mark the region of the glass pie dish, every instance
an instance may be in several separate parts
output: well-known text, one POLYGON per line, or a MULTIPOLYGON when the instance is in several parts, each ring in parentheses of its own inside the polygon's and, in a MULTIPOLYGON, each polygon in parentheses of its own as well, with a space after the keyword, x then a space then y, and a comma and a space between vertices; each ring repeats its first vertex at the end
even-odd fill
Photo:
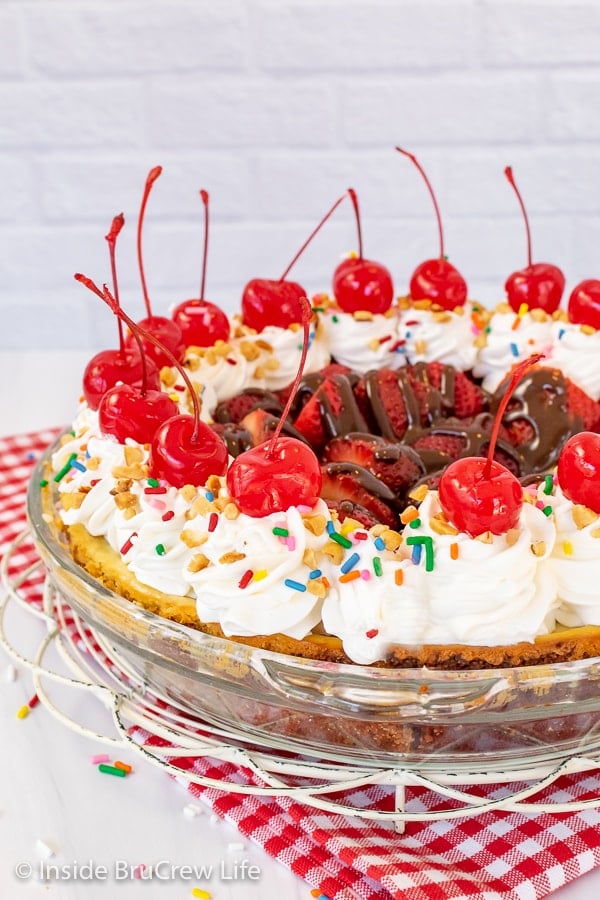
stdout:
POLYGON ((70 555, 66 537, 57 526, 52 507, 56 497, 40 488, 52 448, 39 461, 28 488, 27 513, 33 539, 51 582, 77 614, 115 648, 144 683, 198 717, 255 744, 305 756, 381 769, 395 766, 425 772, 484 773, 522 769, 600 750, 600 657, 570 662, 484 670, 384 669, 311 660, 284 655, 207 635, 146 611, 107 589, 79 566, 70 555))

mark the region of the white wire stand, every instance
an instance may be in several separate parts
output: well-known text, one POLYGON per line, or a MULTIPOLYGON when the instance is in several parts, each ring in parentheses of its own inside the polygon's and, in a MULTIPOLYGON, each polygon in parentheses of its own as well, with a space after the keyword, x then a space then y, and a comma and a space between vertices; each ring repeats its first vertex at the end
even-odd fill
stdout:
POLYGON ((435 780, 409 767, 369 768, 310 756, 310 749, 301 755, 256 743, 246 735, 215 726, 188 709, 148 688, 116 648, 74 612, 45 574, 39 559, 17 574, 11 574, 11 565, 29 536, 25 530, 11 545, 3 558, 0 572, 3 590, 0 600, 0 644, 14 661, 30 670, 39 701, 60 723, 77 732, 120 751, 127 748, 181 781, 226 792, 293 800, 321 810, 372 821, 385 821, 401 832, 407 822, 446 820, 478 815, 490 811, 516 811, 529 814, 570 812, 600 807, 600 798, 537 802, 535 797, 561 777, 600 769, 600 758, 577 754, 550 765, 474 774, 437 772, 435 780), (53 692, 52 685, 83 693, 108 711, 107 728, 102 732, 80 720, 84 717, 65 711, 64 690, 53 692), (33 652, 18 650, 8 634, 13 613, 26 617, 30 634, 35 620, 40 637, 33 652), (371 785, 390 792, 390 810, 362 806, 357 802, 371 785), (173 763, 183 759, 218 762, 224 777, 215 778, 173 763), (438 797, 433 810, 421 801, 411 809, 410 788, 424 788, 438 797), (62 702, 56 702, 55 693, 61 694, 62 702), (31 600, 37 589, 38 601, 31 600))

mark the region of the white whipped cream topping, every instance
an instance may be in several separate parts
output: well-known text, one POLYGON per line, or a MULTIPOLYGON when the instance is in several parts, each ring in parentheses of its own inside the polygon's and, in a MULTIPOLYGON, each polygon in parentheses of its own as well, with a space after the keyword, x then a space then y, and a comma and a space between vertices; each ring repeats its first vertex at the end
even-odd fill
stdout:
MULTIPOLYGON (((268 352, 262 349, 256 359, 248 359, 242 350, 240 340, 233 339, 223 347, 224 352, 214 353, 211 348, 198 350, 194 348, 188 349, 186 354, 187 372, 192 382, 202 386, 206 392, 206 399, 203 403, 203 411, 205 406, 211 414, 217 402, 226 400, 245 389, 250 387, 265 388, 266 382, 262 364, 268 356, 268 352)), ((175 369, 176 384, 180 386, 184 384, 180 374, 175 369)))
MULTIPOLYGON (((305 588, 310 571, 303 559, 306 549, 318 550, 329 539, 326 531, 319 538, 306 529, 301 514, 292 506, 287 512, 271 514, 259 520, 242 514, 233 521, 222 517, 206 543, 199 548, 212 564, 198 572, 189 574, 189 581, 196 595, 198 616, 203 621, 217 621, 226 635, 249 635, 281 633, 300 639, 306 636, 321 620, 321 600, 307 589, 298 590, 290 582, 305 588), (285 541, 273 533, 274 527, 287 529, 289 536, 285 541), (242 588, 244 576, 249 570, 256 576, 242 588), (243 558, 225 562, 220 561, 237 555, 243 553, 243 558)), ((319 500, 314 512, 330 518, 325 502, 319 500)), ((206 522, 191 520, 189 527, 200 530, 206 529, 206 522)))
POLYGON ((322 613, 325 630, 341 639, 346 653, 356 663, 369 664, 385 658, 391 646, 397 644, 406 646, 424 643, 426 638, 427 620, 423 599, 423 571, 408 560, 396 557, 389 551, 378 551, 371 539, 358 544, 353 549, 361 553, 359 568, 369 574, 368 580, 358 579, 344 583, 335 580, 324 601, 322 613), (373 560, 377 556, 381 561, 381 576, 374 575, 373 560), (397 570, 402 570, 402 586, 396 583, 397 570))
POLYGON ((551 354, 544 364, 560 369, 566 377, 570 379, 594 400, 600 399, 600 366, 597 362, 600 358, 600 331, 590 332, 575 324, 555 320, 552 324, 553 341, 551 354))
MULTIPOLYGON (((502 309, 495 310, 486 330, 486 343, 479 350, 473 371, 476 378, 483 378, 482 386, 487 391, 493 393, 513 366, 533 353, 550 353, 553 340, 553 323, 550 317, 542 318, 527 312, 523 315, 517 315, 514 311, 506 309, 503 304, 502 309)), ((553 364, 545 359, 546 366, 553 364)))
MULTIPOLYGON (((312 591, 296 589, 299 584, 306 588, 311 570, 303 559, 306 550, 318 550, 330 538, 325 530, 319 537, 305 528, 302 516, 296 508, 262 518, 255 518, 243 514, 231 519, 207 502, 205 511, 194 515, 194 496, 186 500, 182 492, 167 485, 164 493, 147 492, 148 478, 133 480, 128 490, 137 500, 138 511, 130 518, 116 504, 113 492, 126 464, 125 447, 112 440, 95 436, 87 429, 61 447, 53 456, 53 469, 58 472, 75 452, 75 464, 60 482, 60 490, 69 493, 87 491, 81 505, 61 511, 62 518, 66 525, 81 523, 93 535, 103 537, 142 583, 165 593, 196 597, 199 619, 208 622, 218 622, 227 635, 284 634, 296 638, 304 638, 321 620, 321 599, 312 591), (206 559, 206 567, 196 572, 192 563, 200 552, 206 559), (259 574, 244 587, 239 585, 248 569, 259 574), (274 527, 285 528, 289 534, 285 539, 272 533, 274 527), (191 543, 182 539, 182 532, 195 536, 191 543), (95 460, 93 470, 85 466, 89 456, 95 460), (195 543, 196 535, 201 535, 202 544, 195 543)), ((325 502, 319 500, 311 514, 330 518, 325 502)), ((227 494, 221 481, 222 497, 227 494)), ((200 488, 197 495, 205 496, 200 488)))
MULTIPOLYGON (((482 645, 512 644, 521 641, 532 642, 536 636, 551 631, 554 625, 557 600, 553 580, 544 564, 552 552, 555 536, 553 523, 540 509, 529 503, 523 503, 516 538, 512 544, 505 535, 493 535, 490 544, 463 534, 439 534, 431 528, 431 519, 441 511, 437 492, 431 490, 419 508, 420 528, 406 527, 404 533, 406 551, 413 552, 406 544, 406 538, 418 536, 431 537, 433 550, 433 570, 425 573, 423 584, 423 614, 427 622, 423 639, 428 643, 482 645), (452 556, 451 546, 456 545, 456 559, 452 556), (539 554, 531 552, 534 544, 539 554)), ((419 566, 425 566, 426 554, 423 550, 419 566)))
POLYGON ((397 347, 398 336, 398 312, 393 306, 388 314, 373 314, 369 319, 357 318, 352 314, 344 312, 330 305, 324 312, 318 314, 330 354, 339 364, 344 365, 357 372, 363 374, 372 369, 383 367, 397 369, 405 365, 406 359, 402 347, 397 347))
POLYGON ((403 342, 407 361, 411 364, 422 362, 441 362, 462 371, 472 370, 477 354, 477 348, 474 342, 477 330, 471 317, 474 305, 469 303, 452 311, 444 311, 420 308, 412 305, 402 311, 399 327, 399 337, 403 342))
MULTIPOLYGON (((264 364, 264 375, 265 385, 268 390, 279 391, 292 383, 298 371, 303 347, 303 329, 285 328, 274 326, 268 326, 259 334, 246 336, 246 340, 252 341, 258 339, 272 348, 271 359, 264 364)), ((325 367, 330 361, 331 357, 322 326, 316 318, 311 325, 309 336, 309 347, 304 368, 304 374, 316 372, 325 367)))
POLYGON ((540 499, 553 508, 556 531, 556 539, 553 551, 547 565, 556 583, 556 590, 562 602, 557 612, 557 619, 561 624, 571 627, 582 625, 600 625, 600 597, 598 591, 600 580, 600 517, 594 518, 590 510, 590 523, 577 527, 574 517, 575 504, 564 495, 560 487, 556 485, 553 494, 547 496, 541 486, 539 490, 540 499))

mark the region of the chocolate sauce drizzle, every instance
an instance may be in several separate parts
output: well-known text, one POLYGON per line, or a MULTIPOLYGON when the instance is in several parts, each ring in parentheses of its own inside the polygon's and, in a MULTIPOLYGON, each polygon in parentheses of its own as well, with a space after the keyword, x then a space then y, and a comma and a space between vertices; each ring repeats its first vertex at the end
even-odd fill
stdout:
MULTIPOLYGON (((566 379, 559 370, 547 367, 539 367, 526 374, 517 386, 510 400, 508 410, 502 421, 507 425, 518 420, 525 420, 531 427, 534 433, 534 438, 517 448, 523 460, 523 468, 526 473, 547 471, 555 466, 565 441, 573 434, 583 430, 583 423, 581 418, 570 413, 568 409, 568 391, 566 379)), ((490 403, 492 412, 498 408, 505 390, 505 386, 501 386, 492 397, 490 403)))

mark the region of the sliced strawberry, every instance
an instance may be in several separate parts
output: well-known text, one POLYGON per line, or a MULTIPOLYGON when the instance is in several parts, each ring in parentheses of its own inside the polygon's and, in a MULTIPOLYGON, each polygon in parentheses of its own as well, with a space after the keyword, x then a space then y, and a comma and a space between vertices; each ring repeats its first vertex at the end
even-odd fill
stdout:
POLYGON ((323 446, 327 438, 323 423, 324 404, 327 400, 336 415, 341 411, 341 402, 333 381, 326 379, 304 405, 294 422, 294 426, 304 437, 312 447, 316 449, 323 446))
POLYGON ((333 501, 340 502, 348 500, 366 509, 380 522, 394 528, 398 526, 398 518, 394 508, 397 504, 397 500, 391 490, 374 475, 362 466, 344 462, 333 462, 322 466, 323 483, 321 495, 326 501, 333 501))
POLYGON ((398 496, 403 496, 424 473, 424 467, 419 455, 406 445, 393 442, 379 436, 356 432, 352 432, 346 435, 333 438, 324 449, 323 459, 328 462, 340 461, 354 463, 367 469, 386 485, 398 496))
POLYGON ((366 430, 366 425, 355 401, 351 383, 345 375, 334 375, 325 379, 301 409, 294 422, 294 427, 316 451, 320 451, 326 442, 332 437, 350 430, 366 430))
POLYGON ((596 432, 600 431, 600 403, 594 400, 578 386, 568 379, 566 379, 567 389, 567 402, 568 410, 573 416, 577 416, 582 420, 584 430, 589 431, 596 432))
POLYGON ((474 416, 482 412, 486 404, 486 396, 484 391, 463 372, 452 369, 451 376, 446 387, 446 391, 453 385, 453 396, 444 397, 444 384, 449 368, 440 362, 431 362, 426 365, 427 377, 431 385, 438 391, 442 390, 442 398, 453 407, 453 415, 460 419, 474 416))
POLYGON ((332 512, 336 512, 340 522, 344 522, 346 518, 351 518, 356 520, 362 524, 366 530, 380 523, 380 520, 364 507, 349 500, 338 501, 329 499, 326 502, 328 507, 332 512))
POLYGON ((447 457, 448 462, 455 460, 460 456, 465 446, 465 440, 459 435, 450 434, 439 431, 425 434, 416 441, 413 446, 417 451, 426 450, 434 451, 442 457, 447 457))
MULTIPOLYGON (((256 446, 271 438, 280 421, 279 417, 275 416, 260 408, 253 410, 241 420, 237 425, 248 433, 253 446, 256 446)), ((294 428, 286 423, 284 423, 282 431, 286 434, 304 440, 303 436, 297 432, 294 428)))
MULTIPOLYGON (((336 363, 329 363, 316 373, 308 374, 301 382, 299 393, 302 393, 302 384, 304 380, 309 381, 318 378, 320 382, 337 375, 345 375, 358 377, 350 368, 344 365, 336 363)), ((290 392, 293 386, 293 382, 276 393, 282 405, 286 405, 290 392)))
POLYGON ((239 423, 249 413, 254 409, 261 408, 275 415, 280 414, 283 407, 278 397, 273 393, 265 390, 249 388, 226 400, 220 402, 215 409, 213 417, 218 422, 230 422, 239 423))
POLYGON ((229 422, 213 422, 210 426, 213 431, 220 436, 226 445, 230 455, 234 457, 253 446, 252 439, 247 429, 237 423, 229 422))
POLYGON ((376 424, 377 431, 385 437, 396 440, 402 438, 406 432, 410 421, 403 392, 400 385, 398 372, 391 369, 383 368, 377 371, 373 371, 366 374, 355 390, 359 397, 358 404, 368 405, 371 411, 372 418, 376 424))
POLYGON ((510 422, 507 427, 508 434, 510 442, 516 447, 523 445, 528 445, 535 439, 535 431, 531 422, 524 418, 517 418, 510 422))

